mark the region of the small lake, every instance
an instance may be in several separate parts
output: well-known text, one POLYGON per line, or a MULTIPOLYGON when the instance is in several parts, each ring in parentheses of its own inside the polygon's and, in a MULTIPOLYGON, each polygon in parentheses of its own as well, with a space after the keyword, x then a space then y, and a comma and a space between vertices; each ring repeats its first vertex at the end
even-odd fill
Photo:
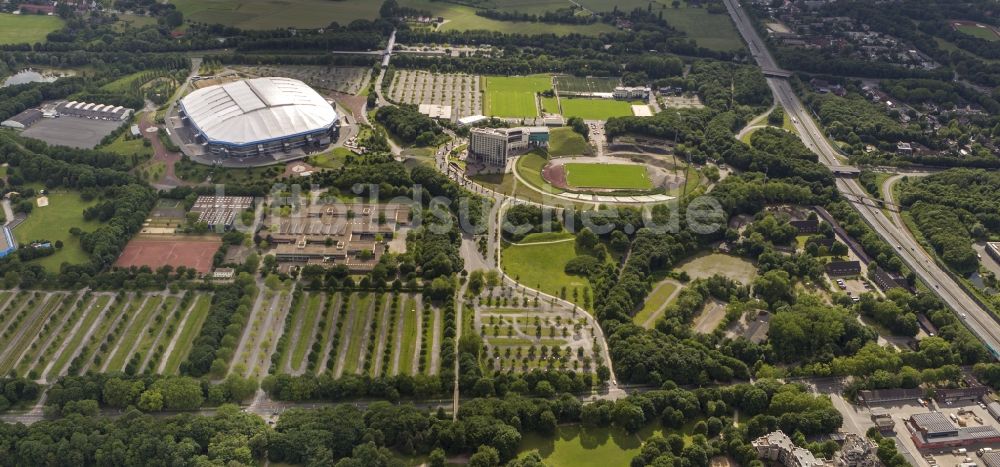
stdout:
POLYGON ((26 69, 4 79, 2 84, 0 84, 0 88, 16 85, 38 82, 53 82, 63 77, 72 76, 73 72, 63 71, 26 69))

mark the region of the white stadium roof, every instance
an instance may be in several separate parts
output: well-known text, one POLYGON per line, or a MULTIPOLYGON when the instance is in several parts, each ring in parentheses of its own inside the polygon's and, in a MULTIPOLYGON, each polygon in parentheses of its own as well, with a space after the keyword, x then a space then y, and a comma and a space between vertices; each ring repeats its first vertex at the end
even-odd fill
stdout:
POLYGON ((199 89, 189 94, 181 100, 182 108, 191 121, 210 142, 226 143, 240 145, 284 138, 331 127, 338 119, 336 111, 322 96, 301 81, 278 77, 265 77, 232 82, 199 89))

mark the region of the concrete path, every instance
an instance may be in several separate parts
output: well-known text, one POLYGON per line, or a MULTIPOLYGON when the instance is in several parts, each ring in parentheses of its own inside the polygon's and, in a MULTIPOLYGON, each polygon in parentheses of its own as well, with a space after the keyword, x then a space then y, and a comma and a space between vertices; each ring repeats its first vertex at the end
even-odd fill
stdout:
POLYGON ((648 296, 656 292, 656 290, 669 284, 675 285, 675 289, 666 299, 642 324, 643 327, 648 329, 652 328, 655 323, 662 315, 666 308, 676 297, 683 289, 683 286, 680 282, 670 279, 664 279, 648 296))

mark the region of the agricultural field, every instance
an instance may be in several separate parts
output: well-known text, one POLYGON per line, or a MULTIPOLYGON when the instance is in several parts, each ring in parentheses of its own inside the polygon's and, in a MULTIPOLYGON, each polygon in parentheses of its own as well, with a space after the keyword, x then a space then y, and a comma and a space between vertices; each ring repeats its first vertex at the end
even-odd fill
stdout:
POLYGON ((451 106, 453 115, 457 118, 482 114, 482 95, 480 87, 481 79, 478 75, 450 74, 438 74, 420 70, 397 70, 394 75, 388 94, 388 98, 393 101, 412 105, 429 104, 451 106))
POLYGON ((561 110, 562 115, 566 117, 577 117, 587 120, 607 120, 612 117, 633 116, 631 105, 635 104, 643 104, 646 102, 638 102, 609 99, 569 98, 560 98, 561 110))
POLYGON ((608 93, 613 92, 615 88, 621 85, 620 78, 601 77, 555 76, 554 88, 560 95, 563 93, 608 93))
POLYGON ((490 116, 513 118, 532 118, 538 116, 537 94, 552 88, 550 75, 532 75, 520 77, 486 77, 484 81, 486 97, 484 105, 484 114, 490 116))
POLYGON ((252 77, 281 76, 299 80, 320 91, 333 92, 355 95, 361 92, 371 71, 368 67, 358 67, 315 66, 307 65, 263 66, 238 66, 232 68, 242 75, 252 77))
POLYGON ((105 292, 78 292, 0 291, 0 370, 43 381, 51 381, 68 374, 81 374, 87 371, 115 371, 177 374, 179 366, 166 366, 167 359, 181 361, 187 357, 193 335, 179 331, 184 323, 195 323, 199 327, 208 311, 207 306, 211 299, 210 294, 191 292, 172 294, 160 292, 141 294, 113 294, 105 292))
POLYGON ((0 45, 11 44, 45 42, 48 34, 63 27, 64 21, 57 16, 37 15, 16 15, 0 13, 0 45))
POLYGON ((645 8, 652 4, 652 12, 658 14, 662 12, 665 20, 672 26, 683 32, 700 46, 719 51, 729 51, 742 49, 744 45, 735 27, 727 14, 711 14, 703 7, 689 5, 687 1, 682 1, 678 8, 673 8, 672 3, 665 1, 650 2, 646 0, 580 0, 579 4, 596 11, 610 11, 616 6, 622 11, 629 11, 635 8, 645 8))
POLYGON ((647 190, 653 188, 647 170, 644 165, 624 164, 601 164, 567 163, 565 166, 567 181, 571 186, 582 188, 624 189, 647 190))
POLYGON ((46 240, 53 243, 59 241, 63 246, 52 254, 34 261, 49 271, 58 272, 62 263, 78 264, 88 261, 88 256, 81 246, 79 238, 69 234, 69 229, 77 227, 84 231, 92 231, 101 224, 95 220, 85 221, 82 214, 85 209, 97 204, 97 200, 83 201, 77 191, 52 191, 47 194, 48 206, 35 206, 27 218, 13 229, 13 233, 19 244, 24 245, 37 240, 46 240))
POLYGON ((550 140, 548 150, 549 155, 554 157, 565 156, 592 155, 594 151, 585 138, 568 127, 562 128, 555 128, 550 131, 550 140))
MULTIPOLYGON (((308 28, 323 28, 334 22, 344 25, 358 19, 377 19, 381 2, 365 0, 345 0, 333 2, 325 0, 298 0, 294 2, 279 0, 171 0, 184 15, 185 19, 212 24, 217 23, 244 29, 271 29, 291 27, 308 28)), ((542 34, 549 33, 563 35, 573 33, 592 35, 615 30, 608 24, 574 25, 499 21, 477 16, 473 7, 429 0, 401 0, 399 5, 428 11, 434 16, 443 16, 447 21, 440 29, 445 30, 462 30, 481 29, 526 34, 542 34)), ((526 11, 520 4, 501 0, 497 4, 511 4, 505 8, 526 11)), ((535 8, 531 10, 539 13, 552 8, 546 7, 541 9, 535 8)), ((554 0, 543 0, 550 6, 554 0)))
POLYGON ((323 0, 298 0, 294 2, 288 2, 276 0, 170 0, 188 20, 213 24, 217 23, 244 29, 271 29, 287 27, 316 28, 327 27, 332 20, 345 25, 356 19, 373 19, 377 17, 381 3, 362 0, 353 0, 334 2, 323 0))

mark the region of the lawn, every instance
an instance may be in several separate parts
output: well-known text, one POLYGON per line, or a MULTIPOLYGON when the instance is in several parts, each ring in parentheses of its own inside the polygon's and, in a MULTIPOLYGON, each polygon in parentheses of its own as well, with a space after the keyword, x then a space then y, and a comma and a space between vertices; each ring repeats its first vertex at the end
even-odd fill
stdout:
POLYGON ((589 155, 593 154, 593 150, 585 138, 568 127, 552 129, 550 133, 550 139, 548 151, 551 156, 589 155))
MULTIPOLYGON (((557 427, 555 436, 544 436, 532 433, 524 436, 519 447, 520 457, 532 451, 537 450, 541 456, 545 465, 552 466, 574 466, 591 465, 620 466, 629 465, 632 458, 639 454, 644 440, 656 434, 666 435, 670 433, 657 424, 646 427, 635 434, 630 434, 620 427, 586 428, 580 425, 562 425, 557 427)), ((690 437, 685 435, 686 444, 690 442, 690 437)))
POLYGON ((558 99, 555 97, 542 97, 541 99, 542 111, 546 113, 553 114, 561 114, 561 111, 559 107, 558 99))
POLYGON ((548 163, 547 159, 541 155, 535 152, 530 152, 518 158, 516 162, 516 168, 519 175, 527 182, 543 192, 550 193, 558 193, 562 191, 552 186, 542 178, 541 172, 543 167, 548 163))
POLYGON ((355 316, 350 336, 344 336, 350 339, 347 350, 343 370, 343 374, 354 374, 358 372, 358 361, 361 354, 362 346, 367 345, 367 342, 362 342, 367 324, 366 319, 374 296, 370 293, 363 293, 357 296, 352 312, 355 316))
POLYGON ((551 295, 559 297, 562 287, 566 287, 566 299, 572 299, 572 289, 576 288, 580 289, 579 295, 582 304, 583 289, 590 285, 586 278, 578 276, 572 276, 565 273, 564 268, 567 262, 577 256, 575 241, 567 240, 562 242, 538 244, 505 244, 502 251, 502 264, 504 272, 529 288, 535 288, 551 295))
POLYGON ((195 299, 195 302, 178 336, 174 349, 167 356, 167 362, 164 368, 164 374, 178 374, 180 365, 185 360, 193 345, 194 339, 200 331, 203 324, 208 314, 209 307, 211 303, 211 295, 207 294, 198 294, 195 299))
POLYGON ((92 231, 101 224, 96 221, 84 221, 82 213, 84 209, 97 204, 96 200, 88 202, 83 201, 77 192, 60 191, 48 193, 49 205, 44 207, 35 206, 24 222, 15 227, 13 232, 18 243, 23 245, 35 240, 62 241, 63 247, 51 255, 37 260, 37 264, 52 272, 58 272, 62 263, 78 264, 88 261, 88 255, 83 251, 78 238, 70 235, 69 228, 78 227, 84 231, 92 231))
POLYGON ((990 41, 995 41, 1000 40, 1000 37, 993 30, 986 26, 980 27, 977 25, 972 25, 965 24, 956 27, 956 30, 964 34, 990 41))
POLYGON ((125 132, 110 143, 100 148, 101 149, 130 158, 130 160, 133 165, 144 159, 153 157, 153 148, 144 144, 145 139, 141 138, 127 139, 125 132))
POLYGON ((486 115, 492 116, 517 118, 536 117, 538 113, 536 102, 536 94, 551 89, 551 78, 547 75, 532 75, 530 76, 508 77, 499 77, 493 76, 485 78, 485 86, 486 98, 484 104, 484 111, 486 115))
POLYGON ((633 318, 633 322, 638 325, 643 326, 649 318, 653 316, 656 311, 665 303, 672 293, 677 289, 677 285, 672 281, 664 281, 654 287, 652 291, 646 298, 641 309, 633 318))
POLYGON ((322 294, 310 294, 306 311, 300 319, 302 320, 299 326, 300 332, 297 341, 289 343, 294 346, 291 355, 291 368, 296 370, 300 369, 304 369, 306 352, 310 349, 311 340, 315 333, 314 325, 322 302, 322 294))
MULTIPOLYGON (((562 114, 566 117, 579 117, 585 120, 607 120, 612 117, 621 117, 633 115, 631 108, 633 102, 610 99, 568 98, 560 98, 562 110, 562 114)), ((644 104, 644 102, 635 102, 638 104, 644 104)))
POLYGON ((154 311, 158 309, 164 298, 158 295, 153 295, 148 298, 143 306, 128 324, 124 333, 117 341, 117 346, 106 368, 110 371, 123 370, 131 356, 130 353, 133 343, 142 338, 141 334, 147 326, 154 315, 154 311))
POLYGON ((338 147, 333 149, 311 157, 306 161, 314 167, 332 169, 337 169, 343 166, 347 156, 353 154, 349 149, 338 147))
POLYGON ((412 297, 407 296, 404 301, 402 312, 403 316, 398 325, 402 325, 402 339, 399 345, 399 374, 412 374, 412 364, 414 356, 417 350, 418 341, 417 328, 417 320, 418 314, 422 312, 416 309, 416 302, 412 297))
POLYGON ((64 352, 59 355, 48 373, 41 376, 49 379, 54 379, 53 377, 58 376, 69 363, 75 352, 83 342, 83 338, 112 298, 106 294, 97 297, 90 309, 84 314, 78 331, 71 336, 64 352))
POLYGON ((63 20, 57 16, 37 15, 22 15, 0 14, 0 45, 11 44, 46 42, 46 35, 63 27, 63 20))
POLYGON ((556 86, 559 92, 613 92, 616 87, 621 85, 621 78, 613 77, 587 77, 565 76, 558 76, 555 78, 556 86))
POLYGON ((627 189, 646 190, 651 189, 652 185, 645 166, 629 164, 603 164, 569 163, 565 165, 567 182, 570 186, 585 188, 627 189))
POLYGON ((741 257, 718 253, 707 254, 703 253, 695 256, 679 265, 675 268, 685 272, 693 279, 709 277, 716 274, 722 275, 749 285, 756 276, 756 266, 751 262, 741 257))

